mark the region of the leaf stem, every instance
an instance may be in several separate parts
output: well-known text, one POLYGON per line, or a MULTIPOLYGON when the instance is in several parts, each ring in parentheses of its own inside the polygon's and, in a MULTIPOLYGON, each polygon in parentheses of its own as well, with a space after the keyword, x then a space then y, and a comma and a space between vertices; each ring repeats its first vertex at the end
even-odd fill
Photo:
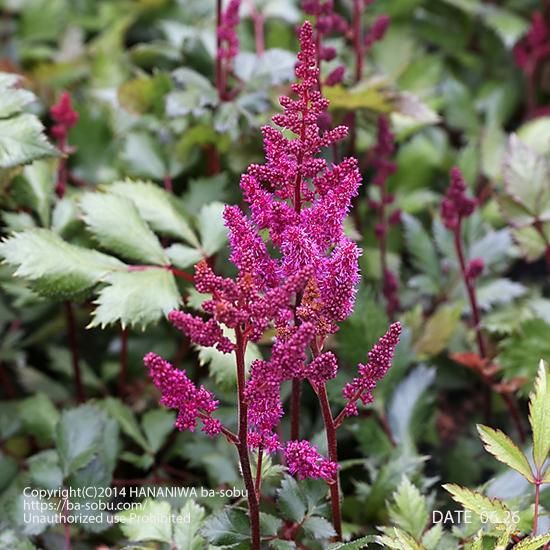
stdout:
POLYGON ((246 377, 245 372, 245 353, 247 342, 240 327, 235 329, 236 343, 235 353, 237 372, 238 406, 238 442, 236 445, 239 456, 242 474, 247 492, 251 530, 251 546, 252 550, 260 550, 260 542, 259 504, 251 471, 250 460, 248 448, 248 410, 244 395, 246 377))
POLYGON ((79 352, 76 327, 76 323, 74 313, 73 306, 70 301, 66 301, 64 305, 70 350, 71 352, 72 364, 77 401, 82 403, 85 399, 85 394, 82 382, 80 366, 79 352))

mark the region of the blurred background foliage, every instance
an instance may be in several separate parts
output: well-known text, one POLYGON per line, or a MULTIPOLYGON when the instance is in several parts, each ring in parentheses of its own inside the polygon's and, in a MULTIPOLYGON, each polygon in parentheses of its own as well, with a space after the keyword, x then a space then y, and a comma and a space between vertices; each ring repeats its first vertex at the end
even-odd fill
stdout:
MULTIPOLYGON (((184 276, 200 258, 207 257, 221 274, 232 275, 221 217, 222 203, 240 201, 239 177, 249 164, 263 159, 260 127, 268 123, 293 77, 297 44, 295 29, 305 16, 298 0, 243 0, 238 31, 241 46, 230 82, 234 97, 221 102, 215 84, 215 6, 213 0, 0 0, 1 71, 21 76, 18 82, 6 75, 0 83, 0 197, 3 264, 0 268, 0 371, 3 399, 0 405, 0 548, 62 548, 68 534, 60 527, 24 524, 22 487, 116 486, 143 483, 242 488, 234 452, 227 443, 172 430, 173 413, 160 408, 141 361, 148 350, 164 354, 222 397, 222 419, 233 425, 233 360, 213 350, 195 348, 166 324, 163 314, 175 307, 197 308, 202 299, 184 276), (52 123, 49 109, 68 90, 80 119, 69 135, 65 158, 45 138, 52 123), (68 164, 69 184, 63 198, 55 194, 60 161, 68 164), (263 19, 266 51, 258 55, 254 24, 259 13, 263 19), (75 369, 80 372, 80 389, 74 386, 75 369)), ((348 424, 341 441, 345 528, 347 535, 364 535, 384 525, 387 548, 456 548, 480 527, 464 525, 455 534, 429 531, 429 511, 453 506, 439 484, 445 481, 484 489, 521 510, 523 526, 532 522, 531 489, 484 454, 475 429, 476 421, 486 421, 488 390, 492 422, 518 439, 502 395, 514 398, 526 429, 527 400, 540 358, 550 358, 550 303, 546 257, 550 236, 550 195, 539 191, 550 183, 550 56, 543 57, 533 72, 518 53, 518 46, 533 29, 533 12, 546 16, 547 35, 537 38, 550 45, 550 4, 534 0, 395 0, 374 2, 364 13, 366 29, 380 13, 392 17, 386 36, 369 50, 360 82, 354 79, 354 57, 348 36, 330 36, 326 41, 337 50, 337 59, 322 64, 325 76, 341 62, 347 67, 342 84, 325 87, 333 125, 354 121, 356 139, 332 153, 336 158, 353 152, 360 160, 365 182, 346 231, 363 246, 361 285, 355 312, 331 341, 343 368, 330 390, 333 403, 342 403, 341 388, 387 325, 373 215, 367 201, 377 193, 369 183, 378 116, 387 115, 397 139, 396 171, 387 183, 403 216, 388 234, 389 263, 399 279, 401 308, 397 315, 406 327, 393 368, 377 390, 375 404, 348 424), (462 170, 482 208, 467 223, 464 237, 468 258, 483 257, 486 267, 478 283, 483 329, 490 340, 491 377, 475 357, 474 332, 452 242, 438 215, 439 203, 454 164, 462 170), (420 546, 390 546, 390 525, 404 529, 420 546)), ((222 511, 229 499, 174 499, 170 504, 193 515, 186 532, 150 533, 104 524, 72 526, 73 548, 122 547, 129 541, 185 548, 223 546, 218 532, 230 533, 227 545, 247 547, 238 508, 222 511)), ((303 522, 302 538, 307 548, 324 548, 332 533, 322 501, 324 486, 292 481, 275 462, 264 464, 267 530, 279 531, 282 520, 303 522)), ((313 396, 306 393, 302 430, 323 450, 322 426, 313 396)), ((258 346, 250 348, 249 362, 269 352, 270 333, 258 346)), ((335 9, 350 21, 353 2, 340 0, 335 9)), ((164 501, 149 501, 149 512, 166 510, 164 501)), ((550 511, 550 490, 542 491, 542 506, 550 511)), ((541 517, 542 529, 550 527, 548 515, 541 517)))

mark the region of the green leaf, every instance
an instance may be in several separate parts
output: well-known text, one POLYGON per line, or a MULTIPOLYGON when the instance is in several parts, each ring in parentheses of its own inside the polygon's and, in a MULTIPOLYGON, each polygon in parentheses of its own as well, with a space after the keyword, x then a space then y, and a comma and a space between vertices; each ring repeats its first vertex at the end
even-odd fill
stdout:
POLYGON ((110 397, 107 397, 102 403, 107 413, 117 421, 123 433, 124 433, 132 439, 146 451, 151 451, 150 446, 142 433, 138 423, 132 410, 118 399, 110 397))
POLYGON ((533 391, 530 397, 529 410, 529 419, 532 427, 533 435, 533 457, 536 467, 540 471, 548 456, 550 449, 550 377, 548 374, 548 366, 546 362, 541 360, 539 364, 539 368, 533 391))
POLYGON ((59 422, 56 428, 56 445, 62 469, 65 476, 72 473, 88 464, 99 450, 103 431, 105 424, 105 415, 97 407, 90 405, 84 405, 77 408, 63 411, 59 422))
POLYGON ((24 167, 21 182, 23 191, 29 205, 38 215, 41 224, 45 227, 49 226, 50 209, 53 198, 53 194, 55 179, 54 165, 49 161, 41 160, 24 167))
POLYGON ((384 83, 380 81, 364 82, 352 88, 346 88, 340 85, 325 88, 324 94, 330 102, 330 109, 343 109, 349 111, 354 111, 360 109, 368 109, 376 112, 385 113, 391 111, 391 103, 388 96, 383 87, 384 83))
POLYGON ((58 454, 54 449, 49 449, 33 455, 27 461, 32 482, 40 487, 51 489, 56 489, 62 486, 63 482, 63 473, 60 467, 58 454))
POLYGON ((506 278, 498 278, 479 285, 477 291, 478 305, 485 310, 491 309, 496 304, 506 304, 513 300, 526 294, 528 288, 521 284, 506 278))
POLYGON ((44 134, 44 127, 37 117, 31 114, 25 113, 13 118, 5 119, 0 119, 0 168, 11 168, 23 164, 27 164, 35 160, 56 155, 57 151, 47 140, 44 134))
POLYGON ((134 204, 127 198, 111 194, 89 192, 82 196, 80 203, 84 216, 84 220, 93 234, 95 235, 102 246, 124 257, 150 264, 164 265, 168 263, 168 259, 158 239, 140 216, 134 204))
POLYGON ((142 181, 127 180, 116 182, 108 187, 108 191, 126 198, 132 201, 143 219, 157 232, 182 239, 198 248, 199 243, 197 238, 186 219, 176 207, 173 197, 166 191, 154 183, 142 181))
MULTIPOLYGON (((528 380, 535 380, 537 372, 536 368, 541 358, 550 357, 550 339, 547 338, 550 333, 550 325, 539 318, 524 321, 517 331, 502 341, 500 345, 499 363, 501 364, 505 378, 508 379, 515 377, 524 377, 528 380)), ((532 385, 528 384, 520 390, 526 394, 532 385)))
POLYGON ((179 307, 180 301, 180 295, 173 276, 169 271, 158 268, 152 268, 141 271, 136 271, 124 273, 112 273, 104 277, 105 287, 101 289, 95 303, 97 307, 93 313, 93 318, 89 326, 92 327, 99 326, 103 327, 120 321, 122 326, 140 326, 144 328, 149 324, 156 322, 170 311, 179 307))
POLYGON ((368 544, 375 542, 375 535, 370 535, 368 536, 362 537, 353 541, 344 543, 336 543, 329 546, 329 550, 362 550, 363 548, 367 548, 368 544))
POLYGON ((146 412, 142 419, 142 427, 150 447, 155 454, 160 449, 166 441, 170 433, 174 431, 175 413, 162 409, 157 409, 146 412))
POLYGON ((36 99, 33 93, 18 86, 21 80, 19 75, 12 73, 8 73, 0 72, 0 118, 7 118, 22 111, 24 107, 33 102, 36 99))
POLYGON ((410 535, 401 529, 394 527, 388 530, 388 534, 384 535, 380 535, 376 537, 376 542, 384 547, 399 550, 423 550, 422 546, 415 541, 410 535))
POLYGON ((298 523, 302 521, 305 516, 307 508, 306 500, 300 487, 295 479, 290 476, 285 476, 281 483, 281 485, 277 492, 277 505, 283 516, 288 519, 298 523))
POLYGON ((250 527, 248 518, 245 512, 241 510, 228 508, 227 507, 219 512, 214 514, 207 519, 201 531, 202 536, 215 546, 230 547, 237 546, 250 538, 250 527))
MULTIPOLYGON (((217 348, 197 346, 199 350, 199 360, 201 365, 208 365, 210 374, 221 388, 229 390, 234 389, 236 382, 235 360, 232 354, 226 354, 216 349, 217 348)), ((245 355, 245 362, 247 369, 254 360, 263 358, 258 346, 251 342, 247 344, 245 355)), ((228 332, 226 336, 231 337, 228 332)))
POLYGON ((19 415, 25 430, 43 444, 51 442, 53 440, 55 432, 55 427, 60 417, 59 413, 52 402, 49 397, 42 393, 38 393, 25 399, 18 404, 18 409, 19 415))
POLYGON ((388 505, 388 509, 391 521, 411 535, 417 540, 419 540, 429 520, 429 514, 426 499, 414 485, 405 477, 397 489, 393 494, 393 499, 392 503, 388 505))
POLYGON ((139 177, 143 177, 158 180, 163 180, 165 176, 169 175, 167 164, 162 154, 162 150, 159 143, 149 134, 140 130, 139 132, 130 132, 125 138, 123 148, 121 152, 121 157, 127 168, 127 172, 139 177))
POLYGON ((176 523, 174 527, 174 538, 173 542, 175 547, 179 550, 203 550, 205 543, 203 537, 197 533, 202 526, 204 521, 205 511, 203 507, 197 504, 191 499, 185 503, 179 514, 185 521, 176 523))
POLYGON ((306 518, 301 527, 316 540, 326 540, 331 538, 336 535, 333 525, 325 518, 318 516, 311 516, 306 518))
POLYGON ((174 244, 166 249, 166 253, 170 261, 171 265, 183 269, 193 266, 200 261, 204 257, 201 251, 195 248, 193 248, 180 244, 174 244))
POLYGON ((203 206, 200 211, 198 217, 198 223, 201 239, 202 249, 206 256, 210 256, 219 251, 224 246, 227 241, 227 230, 224 224, 223 216, 224 204, 217 202, 213 202, 203 206))
POLYGON ((421 336, 415 344, 415 349, 416 353, 422 356, 433 356, 438 354, 446 347, 456 328, 460 320, 461 308, 456 306, 450 306, 446 305, 440 307, 428 320, 425 324, 421 336))
POLYGON ((171 515, 170 503, 163 501, 163 502, 146 499, 139 509, 120 512, 117 516, 122 531, 129 540, 137 542, 144 541, 157 541, 172 544, 171 522, 167 520, 171 515))
POLYGON ((514 545, 514 550, 536 550, 542 547, 547 543, 550 542, 550 534, 546 534, 533 537, 528 537, 520 541, 518 544, 514 545))
POLYGON ((33 229, 16 234, 0 243, 0 253, 4 258, 6 263, 16 267, 15 275, 33 281, 37 291, 43 295, 63 299, 73 298, 83 294, 99 282, 107 273, 124 268, 124 264, 115 258, 95 251, 72 245, 64 241, 57 234, 45 229, 33 229))
POLYGON ((528 461, 523 453, 506 434, 501 431, 482 425, 477 424, 477 428, 486 450, 494 456, 500 461, 517 471, 530 482, 534 481, 533 475, 528 461))
POLYGON ((511 522, 511 516, 510 511, 506 505, 501 501, 497 499, 490 499, 478 492, 452 484, 446 484, 442 487, 450 493, 455 501, 461 504, 464 508, 484 517, 487 521, 493 524, 498 528, 506 527, 506 530, 515 528, 515 524, 511 522))
POLYGON ((439 284, 441 280, 440 262, 433 241, 428 233, 417 219, 409 215, 405 214, 402 218, 405 230, 405 238, 408 250, 411 255, 411 260, 413 265, 419 272, 427 274, 431 280, 439 284))
POLYGON ((516 202, 521 205, 533 216, 543 219, 548 219, 550 212, 550 163, 543 157, 539 155, 519 140, 516 135, 512 135, 505 154, 504 169, 504 188, 506 193, 516 202))

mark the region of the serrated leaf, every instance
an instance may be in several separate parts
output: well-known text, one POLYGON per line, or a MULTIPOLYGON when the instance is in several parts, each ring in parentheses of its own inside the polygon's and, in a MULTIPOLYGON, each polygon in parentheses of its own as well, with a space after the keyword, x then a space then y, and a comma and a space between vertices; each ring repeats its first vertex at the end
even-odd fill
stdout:
POLYGON ((208 257, 219 251, 224 246, 227 241, 227 229, 224 224, 223 217, 224 204, 217 202, 213 202, 203 206, 200 211, 198 217, 198 225, 200 233, 202 249, 208 257))
POLYGON ((519 140, 516 135, 511 135, 504 160, 504 185, 506 193, 517 202, 525 207, 533 216, 547 220, 550 215, 550 170, 550 163, 544 158, 519 140))
POLYGON ((495 524, 496 527, 503 526, 507 528, 514 528, 515 524, 511 523, 511 516, 510 511, 506 505, 501 501, 497 499, 491 499, 478 492, 452 484, 446 484, 442 487, 449 492, 455 501, 461 504, 464 508, 484 517, 489 522, 495 524))
POLYGON ((190 499, 185 504, 180 511, 180 517, 185 518, 184 522, 177 522, 174 527, 173 544, 179 550, 202 550, 205 546, 205 540, 197 533, 204 523, 205 512, 204 508, 190 499))
POLYGON ((128 259, 140 261, 148 264, 167 265, 168 259, 158 239, 139 214, 133 203, 127 198, 111 194, 89 192, 83 195, 80 201, 80 205, 84 215, 84 221, 102 246, 128 259))
POLYGON ((506 278, 500 278, 498 279, 493 279, 485 283, 478 286, 477 293, 478 303, 481 308, 485 310, 491 309, 492 306, 499 303, 504 304, 524 295, 527 291, 527 287, 521 284, 506 278))
POLYGON ((301 527, 316 540, 326 540, 331 538, 336 535, 333 525, 325 518, 318 516, 311 516, 306 518, 301 527))
POLYGON ((63 411, 56 427, 56 446, 64 475, 66 476, 87 465, 100 448, 102 435, 105 424, 105 415, 97 407, 90 405, 84 405, 77 408, 63 411))
POLYGON ((370 535, 368 536, 362 537, 353 541, 348 542, 344 543, 336 543, 329 546, 329 550, 361 550, 364 548, 366 548, 369 543, 375 542, 375 535, 370 535))
POLYGON ((66 299, 78 296, 89 290, 101 280, 107 273, 125 268, 124 264, 115 258, 98 252, 73 245, 63 241, 57 234, 45 229, 34 229, 16 234, 0 243, 0 254, 5 258, 5 263, 16 267, 15 275, 34 282, 38 291, 47 296, 66 299))
POLYGON ((47 140, 44 133, 44 127, 37 117, 27 112, 13 118, 5 119, 0 119, 0 168, 5 169, 29 163, 35 160, 56 155, 57 151, 47 140))
POLYGON ((103 278, 106 285, 100 291, 95 302, 97 306, 94 312, 90 327, 101 326, 101 327, 118 322, 124 327, 129 326, 140 326, 144 328, 149 324, 156 322, 170 311, 179 307, 180 301, 180 295, 173 276, 169 271, 158 268, 151 268, 140 271, 135 271, 123 273, 112 273, 103 278))
POLYGON ((529 408, 529 419, 532 427, 533 435, 533 457, 536 467, 540 471, 548 456, 550 449, 550 377, 548 374, 548 367, 546 362, 541 360, 539 364, 539 368, 533 391, 530 397, 529 408))
MULTIPOLYGON (((550 340, 547 338, 550 333, 550 325, 538 317, 521 323, 518 330, 508 337, 503 340, 500 344, 499 362, 502 367, 506 379, 517 377, 525 377, 530 381, 536 379, 536 367, 541 358, 550 357, 550 340)), ((528 384, 521 389, 525 392, 532 386, 528 384)))
POLYGON ((215 546, 230 547, 236 546, 250 539, 250 527, 248 518, 245 512, 241 510, 234 509, 226 508, 208 518, 201 530, 201 535, 215 546))
POLYGON ((183 239, 198 249, 199 242, 191 227, 185 218, 176 207, 173 198, 169 193, 155 184, 139 180, 133 181, 128 179, 123 181, 115 182, 107 188, 109 192, 125 197, 133 202, 142 218, 149 223, 154 230, 160 233, 183 239))
POLYGON ((0 118, 6 118, 21 112, 24 107, 35 100, 34 94, 29 91, 17 86, 21 80, 19 75, 12 73, 6 73, 2 72, 0 75, 0 118))
POLYGON ((290 476, 285 476, 277 493, 277 505, 283 516, 284 517, 298 523, 302 521, 305 516, 307 508, 306 500, 300 487, 295 479, 290 476))
POLYGON ((148 499, 136 510, 130 510, 122 512, 117 515, 120 527, 125 536, 131 541, 139 542, 142 541, 158 541, 172 544, 171 523, 168 519, 171 514, 170 503, 163 501, 155 501, 148 499))
POLYGON ((429 514, 426 499, 414 485, 405 477, 392 496, 392 503, 388 505, 388 509, 391 521, 411 535, 416 539, 419 540, 429 520, 429 514))
POLYGON ((173 244, 165 250, 171 264, 176 267, 183 269, 193 266, 200 261, 204 257, 200 250, 180 244, 173 244))
POLYGON ((37 213, 42 226, 47 227, 49 222, 51 204, 53 199, 53 192, 55 180, 54 171, 54 167, 51 162, 40 160, 24 167, 21 180, 25 195, 31 208, 37 213))
POLYGON ((542 547, 547 543, 550 542, 550 534, 547 534, 534 537, 528 537, 524 539, 514 546, 514 550, 536 550, 542 547))
POLYGON ((437 550, 440 541, 443 535, 443 528, 441 523, 438 523, 426 531, 422 537, 422 545, 428 550, 437 550))
POLYGON ((477 424, 477 428, 486 450, 494 456, 500 461, 517 471, 524 477, 532 483, 534 480, 528 460, 523 453, 506 434, 501 431, 482 425, 477 424))
POLYGON ((432 239, 428 233, 417 219, 405 213, 402 217, 405 230, 405 238, 408 250, 411 255, 411 260, 413 265, 419 272, 427 274, 431 280, 439 284, 441 280, 440 262, 432 239))
POLYGON ((423 548, 408 534, 401 529, 394 527, 388 530, 390 534, 376 536, 376 542, 385 548, 389 548, 397 550, 423 550, 423 548))
POLYGON ((132 410, 118 399, 110 397, 108 397, 102 403, 108 414, 117 421, 123 433, 124 433, 132 439, 146 451, 150 451, 150 447, 141 430, 132 410))

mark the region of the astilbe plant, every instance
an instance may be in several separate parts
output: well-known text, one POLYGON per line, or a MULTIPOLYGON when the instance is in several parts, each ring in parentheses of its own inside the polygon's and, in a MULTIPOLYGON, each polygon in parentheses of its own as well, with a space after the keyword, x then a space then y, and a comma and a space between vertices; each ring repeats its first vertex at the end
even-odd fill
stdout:
POLYGON ((215 78, 219 99, 223 101, 231 99, 233 94, 228 89, 228 80, 233 68, 233 61, 239 52, 239 41, 236 30, 239 23, 239 12, 241 0, 230 0, 228 5, 224 11, 222 8, 222 0, 217 0, 217 9, 216 32, 217 43, 216 52, 216 73, 215 78))
MULTIPOLYGON (((476 200, 468 195, 466 183, 459 168, 454 166, 450 174, 450 184, 440 206, 440 212, 442 223, 453 235, 453 242, 458 261, 460 273, 466 292, 470 309, 473 328, 475 333, 479 362, 486 368, 480 368, 479 371, 486 386, 485 401, 486 416, 489 420, 491 408, 491 388, 494 384, 493 373, 488 368, 492 360, 482 328, 481 311, 477 295, 476 280, 482 275, 485 268, 483 259, 479 257, 468 259, 465 253, 462 233, 465 220, 473 214, 478 204, 476 200)), ((522 441, 525 440, 525 436, 516 403, 508 391, 502 391, 501 394, 510 412, 522 441)))
POLYGON ((401 329, 396 322, 368 355, 368 364, 360 365, 358 376, 344 388, 345 408, 333 417, 325 384, 336 376, 338 368, 336 356, 323 348, 327 339, 352 312, 359 275, 358 264, 360 249, 343 233, 343 223, 361 180, 356 160, 351 157, 331 166, 319 155, 322 149, 345 137, 348 130, 342 126, 324 132, 319 129, 318 120, 326 111, 329 103, 318 90, 318 65, 312 25, 306 21, 299 31, 300 51, 295 72, 299 81, 291 86, 294 98, 284 96, 279 99, 284 112, 273 117, 275 125, 262 128, 267 163, 250 165, 240 182, 244 198, 250 209, 248 216, 238 206, 227 206, 223 215, 229 234, 232 261, 239 273, 235 279, 218 276, 205 260, 197 264, 194 280, 197 291, 211 296, 201 305, 206 317, 198 317, 182 311, 171 311, 169 321, 200 346, 214 346, 221 352, 235 354, 237 376, 238 432, 233 433, 212 416, 219 404, 210 392, 193 384, 183 371, 176 370, 159 356, 150 353, 144 358, 152 379, 161 392, 163 405, 179 410, 176 427, 193 431, 199 421, 204 432, 211 436, 222 434, 237 447, 244 482, 247 489, 253 548, 260 548, 259 517, 260 477, 254 482, 251 470, 250 450, 257 451, 257 467, 260 472, 263 453, 283 452, 288 470, 299 478, 322 478, 330 487, 333 523, 336 532, 341 538, 341 527, 336 430, 347 416, 357 414, 357 402, 371 402, 373 388, 389 368, 401 329), (300 384, 307 380, 318 397, 327 434, 328 457, 323 457, 309 441, 299 439, 300 384), (277 330, 269 360, 254 360, 247 378, 245 367, 245 354, 248 342, 257 342, 270 326, 277 330), (280 386, 287 381, 293 381, 291 434, 290 441, 282 441, 278 428, 284 412, 280 386), (270 249, 261 236, 269 235, 270 249))
POLYGON ((396 166, 392 159, 395 148, 395 140, 386 117, 382 116, 378 118, 378 129, 377 142, 371 153, 371 163, 375 171, 372 183, 378 190, 378 198, 369 200, 369 206, 377 215, 377 222, 375 228, 375 234, 379 245, 382 282, 382 290, 385 298, 388 317, 392 320, 399 305, 398 290, 399 286, 397 278, 393 271, 388 267, 387 254, 387 237, 390 227, 399 223, 401 219, 401 210, 394 208, 389 210, 395 199, 394 195, 388 190, 387 184, 389 176, 395 172, 396 166))
POLYGON ((543 64, 550 56, 550 22, 545 18, 545 14, 536 10, 532 15, 532 21, 528 33, 514 46, 514 55, 517 64, 524 73, 527 85, 527 104, 529 116, 543 115, 547 115, 549 111, 547 106, 539 110, 537 102, 537 91, 536 86, 538 78, 542 78, 541 71, 543 64))

